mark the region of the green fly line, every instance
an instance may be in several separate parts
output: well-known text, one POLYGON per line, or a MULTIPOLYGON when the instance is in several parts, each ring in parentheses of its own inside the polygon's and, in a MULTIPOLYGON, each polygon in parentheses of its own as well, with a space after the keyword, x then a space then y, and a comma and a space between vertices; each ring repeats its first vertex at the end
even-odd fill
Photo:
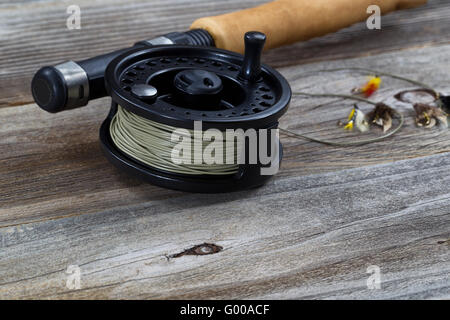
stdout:
POLYGON ((117 111, 110 124, 110 134, 114 143, 121 151, 139 161, 150 166, 158 169, 175 173, 193 175, 228 175, 237 173, 239 168, 237 162, 239 145, 228 146, 224 139, 213 142, 223 143, 223 148, 224 164, 208 164, 204 162, 203 157, 206 146, 212 142, 204 139, 202 134, 200 139, 194 134, 194 130, 188 130, 190 139, 190 146, 184 142, 172 141, 172 134, 179 128, 159 123, 137 115, 118 105, 117 111), (191 161, 188 163, 177 163, 182 158, 178 158, 172 152, 176 146, 181 144, 191 149, 191 161), (231 154, 233 151, 234 159, 233 164, 228 164, 225 160, 227 154, 231 154), (202 147, 200 151, 194 147, 195 143, 200 143, 202 147), (202 159, 201 163, 195 163, 193 159, 202 159))

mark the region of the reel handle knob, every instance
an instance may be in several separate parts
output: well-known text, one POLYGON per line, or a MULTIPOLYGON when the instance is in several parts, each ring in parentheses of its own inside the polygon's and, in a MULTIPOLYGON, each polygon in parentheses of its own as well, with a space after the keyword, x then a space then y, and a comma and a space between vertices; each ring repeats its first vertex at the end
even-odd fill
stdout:
POLYGON ((261 70, 261 55, 266 39, 265 34, 260 32, 253 31, 251 32, 247 32, 244 37, 245 47, 245 51, 243 64, 239 73, 239 77, 247 81, 252 82, 257 80, 260 74, 261 70))

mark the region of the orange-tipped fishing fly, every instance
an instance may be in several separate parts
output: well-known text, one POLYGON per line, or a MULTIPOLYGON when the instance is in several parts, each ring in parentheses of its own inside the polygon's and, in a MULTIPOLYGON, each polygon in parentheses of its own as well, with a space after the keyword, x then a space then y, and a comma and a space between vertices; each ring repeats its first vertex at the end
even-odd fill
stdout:
POLYGON ((377 76, 373 77, 370 78, 370 79, 361 90, 361 94, 362 93, 366 96, 364 97, 369 97, 379 89, 381 82, 381 78, 377 76))

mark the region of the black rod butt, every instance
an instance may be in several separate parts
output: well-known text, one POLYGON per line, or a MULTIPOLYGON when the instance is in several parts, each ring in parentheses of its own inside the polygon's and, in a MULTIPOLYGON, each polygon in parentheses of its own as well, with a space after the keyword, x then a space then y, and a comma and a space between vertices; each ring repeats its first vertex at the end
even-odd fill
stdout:
POLYGON ((33 77, 31 87, 34 100, 41 108, 49 112, 54 113, 61 111, 65 107, 67 99, 67 90, 64 77, 53 67, 48 66, 40 69, 33 77))

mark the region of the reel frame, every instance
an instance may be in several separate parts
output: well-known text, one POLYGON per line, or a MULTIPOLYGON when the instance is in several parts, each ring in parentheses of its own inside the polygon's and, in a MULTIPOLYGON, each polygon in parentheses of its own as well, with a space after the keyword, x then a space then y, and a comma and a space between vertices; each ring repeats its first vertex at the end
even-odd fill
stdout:
MULTIPOLYGON (((126 154, 117 148, 112 141, 109 130, 111 121, 117 111, 118 105, 138 115, 151 120, 179 128, 194 129, 194 121, 202 121, 203 131, 212 128, 223 131, 230 129, 274 129, 278 128, 278 120, 287 110, 291 96, 291 90, 287 81, 280 73, 266 65, 261 65, 259 61, 260 52, 256 52, 258 75, 251 74, 252 79, 245 79, 242 74, 246 67, 251 70, 256 62, 237 53, 211 47, 176 45, 164 45, 145 49, 137 48, 122 54, 116 58, 107 66, 105 74, 105 88, 112 99, 111 110, 100 129, 100 139, 103 151, 108 160, 119 169, 153 184, 164 187, 183 191, 209 193, 227 192, 259 187, 270 179, 271 175, 261 175, 261 170, 264 166, 259 161, 255 164, 241 164, 237 173, 221 176, 180 174, 153 168, 126 154), (176 88, 171 83, 175 75, 186 70, 200 70, 213 73, 222 79, 224 89, 219 105, 221 109, 208 110, 209 106, 198 109, 180 104, 177 100, 176 88), (144 99, 133 92, 133 86, 152 85, 158 93, 158 98, 152 91, 152 97, 144 99)), ((272 156, 272 160, 281 162, 283 150, 279 142, 279 153, 272 156)), ((246 155, 250 149, 248 138, 245 142, 246 155)))
MULTIPOLYGON (((212 37, 207 30, 193 29, 185 32, 172 33, 153 39, 136 43, 133 47, 122 49, 78 62, 70 61, 53 66, 45 66, 37 71, 31 83, 33 97, 41 108, 52 113, 82 107, 92 100, 110 95, 112 100, 110 113, 100 127, 100 141, 106 157, 121 170, 163 187, 192 192, 214 193, 247 189, 262 185, 276 172, 272 171, 274 163, 278 167, 282 157, 282 147, 278 140, 272 139, 280 117, 286 112, 291 98, 291 90, 288 82, 279 72, 261 63, 261 53, 267 37, 261 32, 247 32, 244 37, 245 55, 216 48, 212 37), (234 137, 239 139, 239 151, 245 152, 245 158, 235 163, 214 163, 209 168, 206 162, 194 163, 175 163, 170 157, 177 142, 164 143, 172 137, 170 131, 180 129, 199 130, 197 121, 201 121, 202 136, 211 128, 227 134, 229 129, 242 130, 234 133, 234 137), (126 117, 122 111, 132 114, 133 119, 120 120, 117 110, 122 107, 120 115, 126 117), (126 127, 115 125, 119 122, 133 127, 136 138, 126 131, 126 127), (257 155, 248 153, 256 149, 257 155), (150 152, 153 145, 157 151, 150 152)), ((226 145, 225 151, 233 150, 234 146, 221 139, 226 145)), ((204 139, 200 150, 194 150, 196 157, 199 151, 203 151, 204 139)), ((226 154, 227 161, 229 156, 236 159, 236 154, 226 154)))

